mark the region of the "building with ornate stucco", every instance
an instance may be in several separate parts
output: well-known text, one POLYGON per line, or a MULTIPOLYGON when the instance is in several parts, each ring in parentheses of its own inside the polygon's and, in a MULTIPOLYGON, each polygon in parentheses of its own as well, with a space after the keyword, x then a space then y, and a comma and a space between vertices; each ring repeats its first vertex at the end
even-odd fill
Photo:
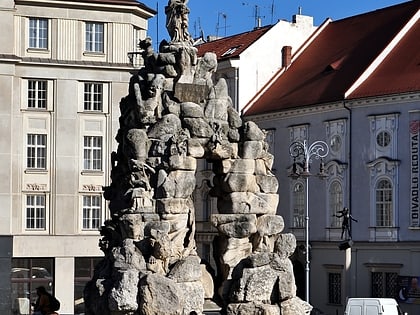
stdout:
MULTIPOLYGON (((418 296, 410 292, 411 279, 420 277, 420 262, 419 175, 420 77, 418 39, 420 35, 420 1, 409 1, 401 4, 336 21, 326 20, 308 40, 304 48, 292 55, 290 64, 280 70, 260 92, 249 102, 244 111, 245 117, 256 122, 268 131, 272 152, 275 156, 276 175, 280 184, 278 213, 284 217, 287 229, 296 235, 299 245, 293 257, 299 294, 305 289, 305 252, 309 250, 310 264, 309 283, 310 303, 328 314, 343 314, 347 297, 393 297, 399 300, 402 310, 411 314, 418 313, 420 308, 418 296), (289 152, 289 147, 293 141, 307 141, 308 145, 318 140, 325 141, 329 146, 329 153, 323 161, 327 178, 323 180, 310 175, 307 186, 303 177, 290 178, 294 162, 289 152), (355 221, 351 222, 352 241, 348 232, 341 236, 342 219, 336 217, 343 208, 348 206, 355 221), (306 216, 309 218, 309 234, 305 235, 306 216), (309 237, 309 248, 305 247, 305 237, 309 237)), ((312 175, 318 174, 320 161, 314 158, 310 163, 312 175)))

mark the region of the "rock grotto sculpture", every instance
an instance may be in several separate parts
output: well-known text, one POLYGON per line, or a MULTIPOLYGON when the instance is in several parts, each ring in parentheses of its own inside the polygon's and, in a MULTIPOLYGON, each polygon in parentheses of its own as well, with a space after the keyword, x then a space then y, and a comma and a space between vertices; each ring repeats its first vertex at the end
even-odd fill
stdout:
POLYGON ((296 240, 292 234, 282 234, 284 223, 282 217, 276 214, 279 197, 277 193, 278 183, 271 170, 274 157, 267 151, 264 131, 251 121, 244 122, 232 105, 225 80, 221 79, 214 83, 212 78, 217 66, 216 54, 209 52, 199 59, 188 31, 188 9, 186 0, 170 0, 165 10, 171 41, 161 43, 159 53, 154 52, 149 38, 141 41, 140 46, 143 50, 144 67, 129 81, 129 94, 120 101, 120 127, 116 136, 119 148, 112 155, 111 185, 104 188, 104 197, 108 200, 111 217, 101 229, 100 247, 106 257, 96 266, 93 279, 86 285, 84 297, 87 315, 130 314, 158 315, 203 314, 204 299, 215 297, 221 304, 223 312, 229 314, 266 314, 299 315, 309 313, 312 307, 297 297, 292 265, 289 258, 295 250, 296 240), (206 159, 214 163, 214 181, 211 193, 217 200, 218 214, 212 216, 212 223, 219 233, 214 242, 217 260, 217 278, 213 279, 203 266, 195 248, 195 221, 192 197, 196 182, 197 159, 206 159))

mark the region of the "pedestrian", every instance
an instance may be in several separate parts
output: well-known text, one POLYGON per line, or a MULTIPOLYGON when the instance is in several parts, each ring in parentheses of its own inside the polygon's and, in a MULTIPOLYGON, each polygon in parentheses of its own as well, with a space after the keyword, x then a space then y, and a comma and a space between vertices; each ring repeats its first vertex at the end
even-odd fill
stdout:
POLYGON ((58 315, 53 308, 50 302, 54 299, 51 294, 47 292, 46 288, 43 286, 41 286, 36 288, 36 292, 38 296, 37 300, 36 301, 33 305, 34 307, 34 311, 32 315, 58 315))

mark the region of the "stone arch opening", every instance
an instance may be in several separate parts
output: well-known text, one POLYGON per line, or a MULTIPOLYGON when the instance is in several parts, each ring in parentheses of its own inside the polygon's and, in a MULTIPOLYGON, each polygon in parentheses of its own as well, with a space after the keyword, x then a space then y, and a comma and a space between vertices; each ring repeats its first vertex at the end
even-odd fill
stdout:
POLYGON ((94 278, 85 287, 86 314, 202 314, 207 285, 215 281, 201 264, 201 258, 197 255, 195 241, 196 225, 194 205, 192 197, 196 186, 197 160, 202 159, 213 162, 213 179, 209 194, 216 198, 218 213, 211 216, 211 223, 216 227, 219 234, 214 242, 217 269, 216 294, 227 314, 279 313, 282 306, 282 314, 302 314, 310 307, 297 298, 292 264, 289 258, 297 247, 293 234, 282 234, 284 223, 282 217, 276 214, 279 199, 277 179, 271 171, 273 160, 265 140, 266 133, 251 121, 244 121, 233 107, 225 79, 214 82, 213 75, 218 64, 215 53, 207 53, 200 59, 185 26, 185 16, 189 11, 185 1, 170 0, 166 9, 172 42, 162 42, 158 53, 153 52, 150 38, 140 41, 144 66, 130 80, 128 94, 120 103, 119 129, 116 136, 118 150, 112 153, 111 184, 104 188, 104 197, 108 200, 111 217, 101 229, 100 247, 105 255, 103 261, 96 266, 94 278))

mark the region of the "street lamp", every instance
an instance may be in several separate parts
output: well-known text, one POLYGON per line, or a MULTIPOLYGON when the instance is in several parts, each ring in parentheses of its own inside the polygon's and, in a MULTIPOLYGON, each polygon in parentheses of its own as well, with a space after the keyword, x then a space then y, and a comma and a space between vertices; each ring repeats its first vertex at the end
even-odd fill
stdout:
POLYGON ((317 176, 322 179, 328 176, 325 172, 324 163, 322 159, 327 156, 329 152, 329 148, 326 142, 322 141, 316 141, 309 145, 306 140, 301 141, 295 141, 289 145, 289 151, 290 155, 293 159, 293 166, 292 171, 288 176, 294 179, 304 178, 306 182, 306 198, 305 221, 305 296, 305 300, 309 303, 310 266, 309 255, 309 185, 308 178, 314 174, 310 174, 310 165, 312 162, 312 158, 320 159, 320 168, 317 176), (303 170, 299 171, 298 165, 303 170))

